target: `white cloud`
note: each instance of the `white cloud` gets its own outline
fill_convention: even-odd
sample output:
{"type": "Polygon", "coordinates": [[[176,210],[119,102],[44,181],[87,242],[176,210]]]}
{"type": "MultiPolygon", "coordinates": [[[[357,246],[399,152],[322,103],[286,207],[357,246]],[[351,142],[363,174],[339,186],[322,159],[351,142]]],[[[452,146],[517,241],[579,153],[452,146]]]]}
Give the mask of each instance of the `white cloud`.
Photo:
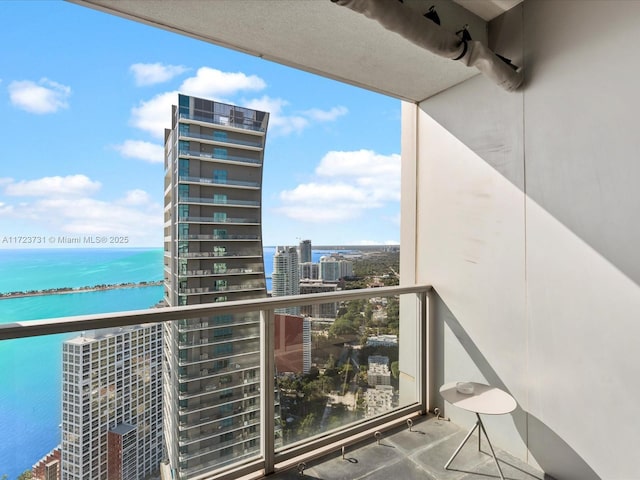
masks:
{"type": "Polygon", "coordinates": [[[334,121],[341,116],[348,114],[348,109],[343,106],[338,106],[326,111],[318,109],[311,109],[303,112],[304,115],[314,120],[321,122],[334,121]]]}
{"type": "Polygon", "coordinates": [[[4,184],[4,194],[11,196],[28,196],[45,197],[49,196],[60,197],[73,197],[85,195],[93,193],[100,189],[101,185],[99,181],[93,181],[84,175],[79,174],[63,177],[59,176],[45,177],[35,180],[26,180],[4,184]]]}
{"type": "Polygon", "coordinates": [[[170,80],[176,76],[180,75],[188,70],[185,66],[167,65],[159,63],[145,64],[141,63],[137,63],[130,66],[130,70],[133,74],[137,86],[147,86],[165,82],[170,80]]]}
{"type": "Polygon", "coordinates": [[[40,114],[54,113],[60,109],[68,108],[68,103],[67,101],[71,94],[71,88],[45,78],[42,78],[38,83],[28,80],[11,82],[8,87],[11,103],[16,107],[31,113],[40,114]]]}
{"type": "Polygon", "coordinates": [[[151,198],[149,194],[145,191],[140,189],[133,189],[135,190],[128,191],[125,196],[120,202],[124,205],[143,205],[151,203],[151,198]]]}
{"type": "MultiPolygon", "coordinates": [[[[400,156],[396,154],[386,156],[378,154],[370,150],[360,150],[351,152],[335,151],[328,152],[321,160],[315,171],[317,177],[316,181],[298,185],[294,189],[281,192],[279,197],[282,203],[278,209],[279,213],[296,220],[310,222],[346,221],[360,217],[364,212],[384,208],[400,201],[400,156]]],[[[389,219],[393,224],[397,217],[389,219]]]]}
{"type": "MultiPolygon", "coordinates": [[[[93,197],[93,191],[87,188],[84,195],[72,196],[59,195],[55,189],[49,189],[48,194],[43,194],[28,202],[17,202],[13,205],[0,203],[0,213],[3,217],[15,219],[23,225],[30,224],[30,231],[39,234],[58,235],[65,234],[86,235],[107,235],[128,236],[127,243],[138,245],[157,245],[161,240],[160,233],[162,229],[162,205],[153,201],[148,193],[139,189],[126,192],[123,197],[110,202],[93,197]]],[[[24,186],[42,185],[48,183],[39,181],[23,181],[10,184],[21,186],[25,192],[31,191],[24,186]]],[[[86,177],[77,174],[73,177],[86,177]]]]}
{"type": "Polygon", "coordinates": [[[168,120],[171,110],[171,106],[176,104],[178,93],[234,104],[269,113],[269,136],[285,136],[296,133],[300,133],[314,123],[334,121],[348,113],[347,107],[339,106],[326,110],[314,108],[294,114],[286,114],[286,108],[290,106],[286,100],[265,95],[255,98],[232,99],[242,93],[261,91],[266,88],[266,81],[255,75],[250,75],[240,72],[225,72],[208,67],[200,67],[194,76],[185,79],[178,89],[159,94],[149,100],[141,101],[131,112],[131,124],[159,139],[163,138],[164,130],[169,124],[168,120]]]}
{"type": "Polygon", "coordinates": [[[160,145],[144,141],[130,140],[126,140],[125,142],[119,145],[115,145],[114,147],[119,153],[125,157],[140,159],[152,163],[163,163],[164,159],[164,147],[160,145]]]}
{"type": "Polygon", "coordinates": [[[187,79],[183,82],[179,90],[188,95],[206,98],[217,99],[234,95],[242,91],[256,91],[263,90],[266,86],[265,81],[256,75],[247,75],[241,72],[225,72],[208,67],[200,67],[195,76],[187,79]]]}
{"type": "Polygon", "coordinates": [[[173,91],[160,94],[147,101],[142,101],[138,106],[133,108],[131,112],[132,116],[131,120],[131,124],[136,127],[149,133],[154,137],[161,139],[164,137],[164,129],[171,126],[170,116],[171,114],[171,106],[177,103],[177,99],[178,91],[173,91]]]}
{"type": "Polygon", "coordinates": [[[245,90],[259,90],[265,88],[265,82],[255,75],[249,76],[242,73],[229,73],[207,67],[201,67],[194,77],[187,78],[177,90],[159,94],[149,100],[140,102],[138,106],[132,108],[131,125],[149,133],[156,138],[163,139],[164,129],[170,126],[170,120],[171,106],[177,104],[178,93],[229,102],[223,98],[228,95],[232,95],[245,90]]]}

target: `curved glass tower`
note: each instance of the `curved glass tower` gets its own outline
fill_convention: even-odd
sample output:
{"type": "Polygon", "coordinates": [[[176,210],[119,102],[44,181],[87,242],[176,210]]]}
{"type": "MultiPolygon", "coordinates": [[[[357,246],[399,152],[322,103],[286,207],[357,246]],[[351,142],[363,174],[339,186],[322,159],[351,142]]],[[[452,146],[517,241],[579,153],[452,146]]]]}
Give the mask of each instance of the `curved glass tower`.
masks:
{"type": "MultiPolygon", "coordinates": [[[[165,302],[172,306],[257,298],[266,296],[261,225],[261,198],[262,168],[269,113],[179,94],[178,105],[172,108],[172,128],[165,130],[165,302]]],[[[164,335],[164,426],[167,455],[174,478],[188,479],[256,453],[260,449],[259,336],[259,318],[257,313],[184,320],[166,325],[164,335]]]]}

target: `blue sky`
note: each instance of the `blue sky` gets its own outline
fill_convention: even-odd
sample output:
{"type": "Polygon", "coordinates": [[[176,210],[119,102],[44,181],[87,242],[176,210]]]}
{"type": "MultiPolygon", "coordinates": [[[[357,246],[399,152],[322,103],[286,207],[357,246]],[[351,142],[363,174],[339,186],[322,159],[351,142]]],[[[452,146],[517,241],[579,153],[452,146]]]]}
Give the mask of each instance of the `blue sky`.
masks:
{"type": "Polygon", "coordinates": [[[127,236],[129,246],[162,246],[163,132],[170,123],[171,104],[177,103],[177,92],[260,109],[271,113],[264,164],[263,193],[263,232],[265,245],[292,245],[307,237],[315,244],[399,243],[400,153],[400,101],[243,54],[62,1],[3,1],[0,5],[3,27],[0,31],[0,127],[3,143],[0,177],[0,248],[19,248],[12,236],[38,236],[49,241],[32,246],[54,247],[58,236],[127,236]]]}

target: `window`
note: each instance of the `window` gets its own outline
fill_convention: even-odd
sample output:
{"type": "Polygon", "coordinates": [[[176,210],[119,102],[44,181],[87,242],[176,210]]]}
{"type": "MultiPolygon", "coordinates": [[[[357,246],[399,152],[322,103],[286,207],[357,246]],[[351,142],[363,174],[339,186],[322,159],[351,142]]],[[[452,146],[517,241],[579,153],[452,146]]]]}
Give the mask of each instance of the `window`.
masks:
{"type": "Polygon", "coordinates": [[[231,327],[224,327],[226,328],[221,328],[214,330],[214,339],[215,341],[226,340],[231,339],[233,331],[231,327]]]}
{"type": "Polygon", "coordinates": [[[226,239],[227,237],[227,230],[225,229],[214,229],[213,231],[213,235],[215,239],[226,239]]]}
{"type": "Polygon", "coordinates": [[[214,158],[223,159],[227,159],[227,155],[228,153],[226,148],[214,148],[213,153],[214,151],[214,158]]]}
{"type": "Polygon", "coordinates": [[[214,345],[214,354],[217,355],[222,355],[231,354],[233,351],[233,345],[231,344],[222,344],[220,345],[214,345]]]}
{"type": "Polygon", "coordinates": [[[225,212],[214,212],[213,216],[213,220],[216,222],[226,222],[227,218],[227,213],[225,212]]]}
{"type": "Polygon", "coordinates": [[[179,126],[179,135],[182,136],[189,136],[189,125],[180,123],[179,126]]]}
{"type": "Polygon", "coordinates": [[[213,200],[214,198],[214,203],[219,204],[226,204],[227,202],[227,195],[225,194],[214,194],[213,200]]]}
{"type": "Polygon", "coordinates": [[[184,176],[189,176],[189,160],[187,159],[180,158],[179,161],[179,176],[183,177],[184,176]]]}
{"type": "Polygon", "coordinates": [[[184,184],[180,184],[178,187],[178,198],[181,200],[186,200],[189,196],[189,185],[184,184]]]}
{"type": "Polygon", "coordinates": [[[189,217],[189,205],[179,205],[178,208],[178,218],[181,219],[185,219],[189,217]]]}
{"type": "Polygon", "coordinates": [[[216,183],[221,183],[226,184],[227,182],[227,171],[225,170],[214,170],[213,173],[213,178],[216,183]]]}
{"type": "Polygon", "coordinates": [[[188,141],[179,140],[179,154],[188,154],[190,150],[190,142],[188,141]]]}
{"type": "Polygon", "coordinates": [[[214,132],[213,136],[215,141],[226,141],[227,139],[227,132],[223,131],[214,131],[213,134],[214,132]]]}
{"type": "Polygon", "coordinates": [[[226,263],[218,263],[214,264],[214,273],[218,274],[222,274],[227,272],[227,267],[226,263]]]}

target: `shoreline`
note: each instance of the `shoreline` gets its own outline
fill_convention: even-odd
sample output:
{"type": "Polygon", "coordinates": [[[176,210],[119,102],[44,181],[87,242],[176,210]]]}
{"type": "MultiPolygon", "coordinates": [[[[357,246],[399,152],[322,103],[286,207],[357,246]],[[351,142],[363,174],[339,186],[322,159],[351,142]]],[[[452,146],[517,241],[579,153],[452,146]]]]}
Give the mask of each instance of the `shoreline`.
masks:
{"type": "Polygon", "coordinates": [[[97,291],[101,291],[130,288],[139,288],[157,286],[163,285],[163,281],[157,281],[128,282],[117,284],[103,284],[91,286],[77,287],[66,287],[27,291],[19,291],[4,293],[0,293],[0,300],[16,298],[21,298],[39,296],[94,292],[97,291]]]}

